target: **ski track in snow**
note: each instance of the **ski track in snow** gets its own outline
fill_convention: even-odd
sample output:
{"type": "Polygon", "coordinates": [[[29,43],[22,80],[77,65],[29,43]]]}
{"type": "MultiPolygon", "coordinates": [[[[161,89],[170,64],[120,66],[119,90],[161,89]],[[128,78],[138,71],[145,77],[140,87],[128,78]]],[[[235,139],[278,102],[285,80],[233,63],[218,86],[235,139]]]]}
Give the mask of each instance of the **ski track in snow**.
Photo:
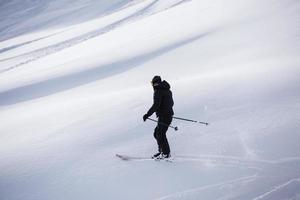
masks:
{"type": "Polygon", "coordinates": [[[196,162],[201,163],[205,166],[209,167],[222,166],[238,168],[249,169],[256,170],[254,171],[260,172],[269,168],[279,168],[288,170],[289,169],[285,166],[288,164],[292,164],[299,165],[300,163],[300,157],[294,157],[275,160],[250,159],[238,157],[226,156],[215,156],[211,155],[195,156],[182,156],[178,155],[173,158],[175,163],[176,162],[196,162]]]}
{"type": "MultiPolygon", "coordinates": [[[[253,175],[253,176],[242,177],[237,179],[231,180],[224,182],[211,185],[208,185],[197,188],[190,189],[182,192],[180,192],[155,199],[156,200],[178,200],[176,199],[185,200],[195,200],[199,199],[200,193],[206,190],[211,189],[216,189],[221,190],[224,188],[228,187],[232,187],[232,185],[241,185],[246,184],[250,182],[255,182],[257,178],[265,178],[263,177],[258,177],[257,175],[253,175]]],[[[300,192],[299,193],[300,185],[300,178],[296,179],[292,179],[282,184],[274,186],[270,191],[266,192],[263,194],[253,198],[251,199],[253,200],[299,200],[300,192]],[[282,190],[287,190],[291,189],[292,187],[292,191],[291,193],[287,192],[279,192],[282,190]],[[296,193],[297,194],[293,193],[298,190],[298,194],[296,193]]],[[[232,200],[237,198],[224,197],[226,198],[219,198],[221,199],[232,200]]]]}
{"type": "Polygon", "coordinates": [[[239,166],[245,166],[251,168],[251,167],[259,169],[261,169],[267,165],[279,165],[287,163],[296,162],[300,162],[300,157],[295,157],[287,158],[276,160],[270,160],[250,159],[242,158],[238,157],[226,156],[215,156],[209,155],[205,156],[183,156],[179,155],[175,157],[180,161],[180,160],[185,161],[197,161],[210,163],[212,164],[217,163],[226,165],[239,166]]]}
{"type": "MultiPolygon", "coordinates": [[[[101,28],[65,41],[52,45],[30,52],[23,54],[4,59],[0,60],[0,63],[3,62],[14,59],[21,59],[22,61],[12,66],[7,67],[4,69],[0,70],[0,73],[3,73],[12,70],[21,66],[37,60],[51,54],[56,53],[65,49],[76,45],[91,39],[102,35],[119,27],[123,25],[148,16],[153,15],[158,13],[172,8],[186,2],[190,1],[192,0],[182,0],[173,5],[173,4],[167,7],[155,12],[151,12],[151,8],[162,0],[154,0],[147,5],[143,8],[128,16],[113,23],[101,28]]],[[[48,38],[59,33],[57,33],[52,35],[42,38],[31,41],[26,42],[20,45],[16,45],[11,47],[3,48],[5,49],[0,49],[0,53],[9,50],[44,39],[48,38]]],[[[127,5],[124,9],[128,9],[127,5]]]]}
{"type": "MultiPolygon", "coordinates": [[[[258,160],[245,159],[237,157],[227,156],[215,156],[211,155],[195,156],[181,156],[179,155],[172,159],[175,163],[183,161],[200,162],[207,166],[224,166],[236,168],[245,168],[257,170],[257,173],[253,174],[253,175],[227,181],[211,185],[207,185],[196,188],[192,188],[188,190],[183,191],[172,194],[155,199],[156,200],[174,200],[178,199],[185,200],[197,200],[201,196],[201,192],[210,189],[220,189],[228,187],[232,187],[232,185],[246,185],[250,182],[254,183],[260,179],[266,179],[267,177],[259,175],[264,168],[266,170],[278,166],[283,170],[285,164],[287,164],[295,162],[300,163],[300,157],[294,157],[275,160],[258,160]]],[[[280,200],[284,199],[298,200],[297,195],[295,199],[295,191],[300,191],[300,178],[294,178],[290,179],[282,184],[272,186],[272,189],[259,195],[256,197],[252,198],[252,200],[280,200]],[[280,192],[283,190],[289,190],[289,188],[293,188],[293,189],[290,195],[288,192],[280,192]],[[278,193],[281,195],[280,198],[275,198],[278,193]]],[[[234,198],[226,197],[225,200],[236,199],[234,198]]],[[[290,177],[288,171],[286,177],[290,177]]]]}
{"type": "MultiPolygon", "coordinates": [[[[65,31],[62,31],[55,33],[42,37],[32,40],[18,44],[0,49],[0,54],[5,52],[8,51],[21,47],[26,45],[31,44],[35,42],[40,41],[44,39],[47,39],[51,37],[62,33],[68,30],[63,30],[65,31]]],[[[15,56],[15,57],[13,57],[5,59],[0,60],[0,62],[1,62],[12,59],[16,57],[18,57],[19,56],[15,56]]],[[[1,72],[5,71],[5,69],[0,71],[1,72]]]]}
{"type": "Polygon", "coordinates": [[[156,200],[167,200],[186,199],[197,199],[200,197],[198,196],[196,197],[193,195],[207,189],[218,188],[226,187],[227,185],[240,184],[244,182],[249,182],[254,181],[257,177],[256,175],[252,175],[252,176],[243,177],[236,179],[230,180],[225,182],[209,185],[208,185],[197,188],[190,189],[182,192],[180,192],[155,199],[156,200]]]}
{"type": "MultiPolygon", "coordinates": [[[[259,196],[254,198],[253,200],[266,200],[285,199],[298,200],[300,197],[300,178],[294,178],[296,179],[292,179],[287,182],[284,183],[273,187],[273,189],[259,196]],[[277,195],[276,197],[276,193],[281,191],[279,190],[282,190],[287,189],[293,187],[295,184],[296,186],[295,192],[296,191],[298,191],[298,198],[293,192],[290,197],[289,194],[285,194],[284,196],[280,196],[279,199],[277,195]],[[298,199],[293,199],[296,198],[298,199]]],[[[281,193],[278,195],[282,195],[284,193],[281,193]]]]}

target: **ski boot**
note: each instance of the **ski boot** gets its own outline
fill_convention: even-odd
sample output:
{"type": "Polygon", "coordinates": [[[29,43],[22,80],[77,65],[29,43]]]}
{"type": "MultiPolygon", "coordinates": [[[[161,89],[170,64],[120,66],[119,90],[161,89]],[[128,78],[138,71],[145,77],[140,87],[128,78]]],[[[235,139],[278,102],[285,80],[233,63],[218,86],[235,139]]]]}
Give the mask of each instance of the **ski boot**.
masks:
{"type": "Polygon", "coordinates": [[[158,157],[160,157],[162,153],[160,152],[157,153],[152,156],[152,159],[158,159],[158,157]]]}

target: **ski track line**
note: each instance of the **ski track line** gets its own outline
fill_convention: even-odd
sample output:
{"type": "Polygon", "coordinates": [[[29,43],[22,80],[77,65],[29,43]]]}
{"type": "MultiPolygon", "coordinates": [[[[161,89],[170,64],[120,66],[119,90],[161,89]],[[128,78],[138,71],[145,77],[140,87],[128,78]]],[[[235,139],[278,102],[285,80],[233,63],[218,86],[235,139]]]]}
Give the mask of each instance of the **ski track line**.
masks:
{"type": "MultiPolygon", "coordinates": [[[[23,46],[35,42],[52,37],[53,36],[66,32],[72,29],[74,25],[71,26],[61,31],[55,32],[55,33],[40,37],[36,39],[32,40],[28,40],[24,42],[17,42],[16,44],[12,45],[7,45],[7,47],[2,47],[0,50],[0,54],[7,51],[23,46]]],[[[128,3],[114,10],[103,13],[104,14],[98,17],[102,18],[100,17],[105,17],[118,12],[126,9],[130,7],[134,6],[138,4],[138,2],[128,2],[128,3]]],[[[14,58],[19,56],[17,56],[13,56],[13,57],[2,59],[0,59],[0,63],[2,61],[8,60],[14,58]]],[[[0,41],[0,43],[3,42],[5,42],[5,39],[4,41],[0,41]]],[[[7,40],[11,40],[13,38],[11,38],[7,40]]],[[[19,57],[20,55],[24,55],[24,54],[20,54],[19,57]]]]}
{"type": "MultiPolygon", "coordinates": [[[[219,165],[235,167],[241,167],[258,170],[261,170],[267,166],[272,165],[278,165],[290,162],[300,161],[300,158],[297,157],[287,158],[282,159],[273,161],[265,160],[250,160],[242,158],[235,157],[229,156],[182,156],[178,155],[173,157],[173,161],[176,162],[192,161],[193,162],[202,162],[207,165],[219,165]]],[[[146,160],[150,160],[149,157],[137,156],[128,156],[130,157],[137,161],[146,160]]]]}
{"type": "Polygon", "coordinates": [[[197,193],[203,190],[220,187],[225,187],[223,186],[229,185],[246,182],[250,182],[254,181],[257,177],[257,175],[253,175],[249,176],[243,177],[240,178],[227,181],[210,185],[203,186],[198,188],[190,189],[185,191],[179,192],[155,199],[153,200],[173,200],[185,198],[185,196],[190,195],[194,193],[197,193]]]}
{"type": "Polygon", "coordinates": [[[267,197],[273,193],[278,191],[283,188],[288,187],[291,183],[296,182],[300,182],[300,178],[294,178],[296,179],[292,179],[287,182],[280,185],[275,186],[272,188],[275,188],[259,196],[254,198],[253,200],[262,200],[267,197]]]}
{"type": "Polygon", "coordinates": [[[120,19],[113,23],[96,30],[86,33],[80,36],[75,37],[59,43],[35,50],[31,52],[15,56],[1,60],[0,61],[1,62],[17,58],[25,58],[25,61],[23,61],[15,65],[1,71],[0,72],[1,73],[8,71],[9,71],[22,65],[26,64],[44,57],[62,50],[76,45],[83,42],[106,33],[112,30],[134,18],[138,17],[139,13],[148,8],[149,4],[147,6],[129,15],[124,18],[120,19]]]}
{"type": "MultiPolygon", "coordinates": [[[[31,40],[24,42],[20,43],[0,49],[0,54],[5,52],[8,51],[24,46],[41,40],[50,38],[51,37],[58,35],[67,31],[69,30],[67,29],[65,30],[64,30],[57,32],[41,37],[37,38],[38,39],[31,40]]],[[[0,62],[3,62],[17,57],[19,56],[15,56],[13,57],[7,58],[0,60],[0,62]]],[[[21,54],[23,55],[18,55],[21,56],[26,54],[21,54]]]]}
{"type": "Polygon", "coordinates": [[[196,160],[194,161],[200,160],[198,161],[207,160],[211,160],[222,161],[222,160],[226,161],[250,163],[267,164],[271,165],[278,164],[283,164],[289,162],[300,162],[300,157],[289,157],[276,160],[272,160],[254,159],[249,159],[231,156],[227,156],[211,155],[193,156],[178,155],[177,158],[192,160],[196,160]]]}
{"type": "Polygon", "coordinates": [[[227,157],[219,157],[215,156],[211,157],[210,156],[196,157],[187,157],[177,156],[179,157],[175,157],[175,160],[181,162],[179,161],[184,161],[201,162],[205,165],[209,166],[210,165],[218,165],[236,167],[240,167],[258,170],[262,170],[264,168],[266,164],[261,162],[251,160],[247,160],[239,158],[227,157]]]}
{"type": "MultiPolygon", "coordinates": [[[[85,33],[80,36],[77,36],[71,39],[65,40],[67,41],[60,42],[56,44],[31,51],[32,52],[25,53],[15,56],[14,56],[7,58],[1,59],[0,62],[1,62],[13,59],[30,55],[43,50],[50,47],[54,47],[63,43],[68,43],[73,42],[81,38],[86,39],[84,38],[88,39],[87,36],[90,35],[91,35],[97,31],[105,29],[105,28],[110,26],[111,24],[107,25],[106,26],[96,30],[85,33]]],[[[136,6],[138,3],[136,4],[132,4],[124,7],[116,11],[115,12],[115,13],[120,11],[125,10],[130,7],[136,6]]],[[[119,19],[112,23],[113,24],[128,17],[127,15],[127,17],[119,19]]],[[[72,25],[71,28],[67,29],[66,31],[70,30],[72,29],[72,25]]],[[[29,41],[27,42],[24,43],[33,43],[29,41]]],[[[38,41],[39,39],[35,40],[32,41],[38,41]]],[[[48,38],[49,37],[45,37],[44,39],[48,38]]],[[[16,45],[12,46],[13,47],[18,45],[16,45]]],[[[8,47],[5,49],[9,48],[11,47],[9,47],[8,47]]],[[[24,45],[19,45],[22,46],[24,45]]],[[[111,14],[113,14],[112,12],[111,14]]],[[[107,16],[106,14],[105,16],[107,16]]],[[[1,53],[1,49],[0,51],[1,53]]]]}
{"type": "Polygon", "coordinates": [[[215,156],[211,155],[199,156],[183,156],[179,155],[174,157],[174,161],[177,162],[186,161],[197,162],[201,162],[205,165],[209,166],[220,165],[218,166],[236,167],[252,169],[260,171],[269,166],[280,165],[287,163],[294,162],[299,162],[299,166],[300,164],[300,157],[295,157],[285,158],[277,160],[272,161],[270,160],[248,159],[236,157],[228,156],[215,156]]]}
{"type": "MultiPolygon", "coordinates": [[[[178,2],[174,5],[170,6],[156,12],[148,12],[152,7],[161,0],[155,0],[143,8],[130,15],[111,24],[101,28],[71,39],[67,40],[63,42],[42,48],[31,52],[8,58],[1,60],[0,59],[0,63],[9,60],[17,58],[25,59],[24,60],[15,65],[9,67],[0,71],[2,73],[12,70],[21,66],[37,60],[39,59],[71,47],[109,32],[123,25],[137,20],[144,17],[153,15],[158,13],[172,8],[186,2],[190,1],[192,0],[183,0],[178,2]]],[[[29,42],[28,44],[33,42],[29,42]]]]}

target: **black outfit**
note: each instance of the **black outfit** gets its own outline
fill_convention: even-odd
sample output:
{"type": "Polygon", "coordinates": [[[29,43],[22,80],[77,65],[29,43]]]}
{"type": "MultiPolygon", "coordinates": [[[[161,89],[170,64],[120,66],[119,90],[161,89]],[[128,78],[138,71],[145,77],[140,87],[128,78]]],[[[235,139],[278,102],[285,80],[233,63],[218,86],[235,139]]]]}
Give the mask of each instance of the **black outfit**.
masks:
{"type": "Polygon", "coordinates": [[[145,120],[155,112],[158,118],[158,123],[154,131],[154,136],[157,141],[159,154],[160,152],[161,154],[169,156],[170,154],[170,149],[168,141],[166,135],[168,128],[172,121],[172,116],[174,115],[173,108],[172,108],[174,104],[173,100],[172,93],[170,90],[170,86],[168,82],[164,81],[160,82],[153,84],[154,92],[154,100],[153,104],[149,110],[144,116],[144,120],[145,120]]]}

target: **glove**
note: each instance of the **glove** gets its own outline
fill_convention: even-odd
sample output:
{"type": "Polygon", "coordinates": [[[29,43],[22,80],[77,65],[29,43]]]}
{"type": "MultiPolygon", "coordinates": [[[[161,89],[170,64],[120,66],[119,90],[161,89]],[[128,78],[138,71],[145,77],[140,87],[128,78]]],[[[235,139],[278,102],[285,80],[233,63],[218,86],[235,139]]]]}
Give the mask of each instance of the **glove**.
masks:
{"type": "Polygon", "coordinates": [[[146,114],[143,116],[143,120],[146,121],[149,116],[150,115],[146,114]]]}

